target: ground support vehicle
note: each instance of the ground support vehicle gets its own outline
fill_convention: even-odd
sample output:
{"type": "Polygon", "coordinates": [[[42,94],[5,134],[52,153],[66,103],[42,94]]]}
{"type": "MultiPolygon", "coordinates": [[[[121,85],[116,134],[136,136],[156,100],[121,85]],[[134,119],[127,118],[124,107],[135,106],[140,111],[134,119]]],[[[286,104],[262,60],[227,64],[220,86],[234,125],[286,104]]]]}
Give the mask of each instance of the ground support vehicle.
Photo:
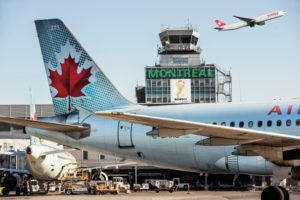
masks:
{"type": "Polygon", "coordinates": [[[185,183],[181,182],[180,178],[173,178],[174,185],[177,185],[179,190],[189,190],[190,188],[190,184],[189,183],[185,183]]]}
{"type": "Polygon", "coordinates": [[[149,184],[147,183],[143,183],[141,184],[133,184],[133,190],[134,192],[141,191],[148,191],[149,189],[149,184]]]}
{"type": "Polygon", "coordinates": [[[169,180],[159,179],[146,179],[145,182],[148,183],[150,188],[155,190],[158,194],[159,191],[167,191],[172,192],[176,191],[178,187],[174,187],[174,182],[169,180]]]}
{"type": "Polygon", "coordinates": [[[113,181],[112,181],[116,186],[119,190],[120,192],[129,193],[130,193],[130,184],[128,184],[126,179],[122,177],[113,177],[113,181]]]}
{"type": "Polygon", "coordinates": [[[88,194],[89,192],[88,185],[86,181],[78,180],[71,180],[69,181],[65,181],[63,185],[64,190],[63,190],[65,194],[69,195],[74,194],[88,194]]]}
{"type": "Polygon", "coordinates": [[[94,188],[95,194],[109,194],[107,193],[114,194],[119,194],[120,191],[117,185],[117,184],[112,183],[112,181],[95,181],[94,184],[94,188]]]}

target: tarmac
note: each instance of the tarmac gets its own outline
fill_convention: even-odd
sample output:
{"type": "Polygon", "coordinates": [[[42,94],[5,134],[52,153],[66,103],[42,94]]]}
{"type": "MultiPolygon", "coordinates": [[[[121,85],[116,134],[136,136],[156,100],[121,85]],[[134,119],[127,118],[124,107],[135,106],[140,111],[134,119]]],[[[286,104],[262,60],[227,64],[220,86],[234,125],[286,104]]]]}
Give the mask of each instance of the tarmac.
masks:
{"type": "MultiPolygon", "coordinates": [[[[15,200],[19,199],[24,200],[59,200],[92,200],[96,199],[107,200],[142,200],[140,199],[147,200],[259,200],[261,192],[259,191],[242,191],[244,192],[236,191],[192,191],[188,193],[184,191],[178,191],[173,193],[165,192],[155,193],[153,190],[148,192],[133,192],[129,194],[109,195],[69,195],[54,193],[50,193],[47,195],[18,196],[0,197],[1,200],[15,200]]],[[[300,200],[300,192],[290,192],[290,200],[300,200]]]]}

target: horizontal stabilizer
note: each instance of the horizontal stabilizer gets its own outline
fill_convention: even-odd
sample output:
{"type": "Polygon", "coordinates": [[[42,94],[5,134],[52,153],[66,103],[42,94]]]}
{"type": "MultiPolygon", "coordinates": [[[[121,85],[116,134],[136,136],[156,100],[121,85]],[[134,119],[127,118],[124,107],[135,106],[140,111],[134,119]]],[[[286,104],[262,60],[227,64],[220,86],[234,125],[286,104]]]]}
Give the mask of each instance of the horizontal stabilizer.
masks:
{"type": "Polygon", "coordinates": [[[254,19],[242,17],[237,16],[233,16],[233,17],[238,18],[238,19],[246,22],[249,23],[254,21],[254,19]]]}
{"type": "Polygon", "coordinates": [[[86,127],[78,125],[71,125],[55,123],[39,121],[35,121],[26,119],[12,118],[10,117],[0,116],[0,122],[16,125],[27,127],[35,128],[50,131],[60,132],[65,134],[75,139],[81,139],[77,137],[81,137],[82,133],[89,131],[89,127],[86,127]]]}

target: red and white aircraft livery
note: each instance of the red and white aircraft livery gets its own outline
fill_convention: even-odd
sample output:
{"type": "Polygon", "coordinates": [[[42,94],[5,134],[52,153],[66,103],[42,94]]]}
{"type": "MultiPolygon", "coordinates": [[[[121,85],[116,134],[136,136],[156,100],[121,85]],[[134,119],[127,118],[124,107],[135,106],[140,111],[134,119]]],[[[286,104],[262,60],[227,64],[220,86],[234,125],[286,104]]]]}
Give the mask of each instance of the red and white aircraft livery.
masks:
{"type": "Polygon", "coordinates": [[[283,11],[276,11],[266,14],[253,18],[248,18],[236,16],[233,16],[237,18],[242,21],[235,23],[226,25],[225,23],[220,20],[215,20],[215,21],[218,26],[214,28],[220,31],[223,31],[234,30],[248,26],[253,27],[256,25],[264,25],[265,23],[265,21],[274,19],[280,17],[284,16],[287,13],[283,11]]]}

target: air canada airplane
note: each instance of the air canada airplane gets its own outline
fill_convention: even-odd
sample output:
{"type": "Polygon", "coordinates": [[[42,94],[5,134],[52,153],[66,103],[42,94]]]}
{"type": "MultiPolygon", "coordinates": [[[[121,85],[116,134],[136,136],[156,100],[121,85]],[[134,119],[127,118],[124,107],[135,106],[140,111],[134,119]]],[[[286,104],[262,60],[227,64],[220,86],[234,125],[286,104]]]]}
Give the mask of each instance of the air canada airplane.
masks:
{"type": "Polygon", "coordinates": [[[226,24],[220,20],[215,20],[215,23],[219,26],[214,28],[217,29],[217,30],[222,31],[234,30],[242,28],[248,26],[253,27],[256,25],[265,25],[265,21],[274,19],[280,17],[284,16],[287,13],[283,11],[276,11],[266,14],[253,18],[248,18],[236,16],[233,17],[238,18],[238,19],[242,21],[232,24],[226,24]]]}
{"type": "Polygon", "coordinates": [[[283,188],[278,186],[280,181],[290,175],[296,180],[300,180],[300,101],[274,101],[266,103],[236,103],[192,104],[149,107],[135,104],[123,97],[83,48],[60,19],[36,20],[35,22],[54,107],[55,116],[40,118],[36,121],[0,116],[0,122],[2,122],[24,126],[26,133],[45,139],[76,148],[82,148],[93,151],[109,154],[116,154],[123,158],[156,166],[173,169],[197,172],[267,175],[273,175],[273,185],[266,188],[262,194],[262,199],[270,199],[274,196],[283,199],[289,199],[288,192],[283,188]]]}

